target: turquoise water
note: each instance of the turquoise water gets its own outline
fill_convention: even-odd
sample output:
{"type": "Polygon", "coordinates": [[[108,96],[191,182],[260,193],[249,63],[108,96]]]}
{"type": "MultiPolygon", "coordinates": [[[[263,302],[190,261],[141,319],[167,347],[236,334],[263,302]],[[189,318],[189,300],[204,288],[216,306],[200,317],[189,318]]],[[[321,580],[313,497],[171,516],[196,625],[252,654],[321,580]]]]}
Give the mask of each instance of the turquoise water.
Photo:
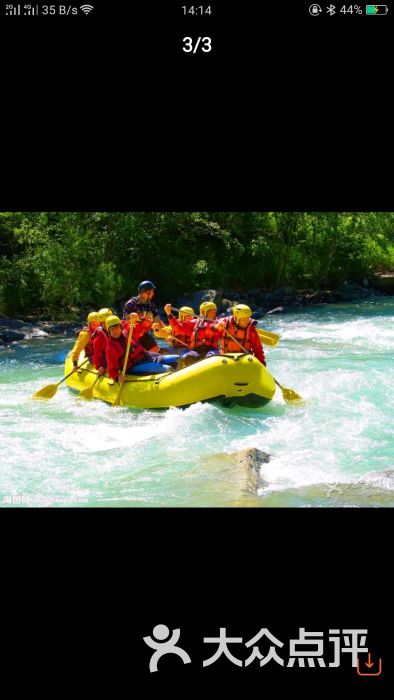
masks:
{"type": "Polygon", "coordinates": [[[98,401],[82,402],[62,384],[54,398],[46,402],[29,400],[31,395],[44,385],[61,379],[63,371],[62,358],[74,341],[38,339],[0,349],[0,505],[8,507],[133,506],[304,506],[394,506],[394,368],[394,300],[388,297],[382,301],[329,305],[268,318],[258,325],[282,335],[278,348],[265,348],[269,370],[285,386],[294,389],[310,402],[298,408],[285,405],[279,389],[273,401],[262,409],[224,408],[208,404],[196,404],[185,410],[148,411],[110,407],[98,401]],[[262,471],[268,485],[254,494],[244,490],[225,454],[251,446],[271,454],[262,471]]]}

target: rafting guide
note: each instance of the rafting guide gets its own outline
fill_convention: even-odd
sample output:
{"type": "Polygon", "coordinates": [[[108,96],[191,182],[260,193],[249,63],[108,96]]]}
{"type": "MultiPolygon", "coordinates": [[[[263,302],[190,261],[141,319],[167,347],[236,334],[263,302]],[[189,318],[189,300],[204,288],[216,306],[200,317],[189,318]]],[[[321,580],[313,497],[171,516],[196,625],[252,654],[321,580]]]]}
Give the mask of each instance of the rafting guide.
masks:
{"type": "MultiPolygon", "coordinates": [[[[371,669],[375,664],[370,660],[371,655],[366,644],[368,629],[330,629],[327,646],[334,647],[326,650],[328,658],[323,658],[325,647],[325,639],[324,632],[308,632],[303,628],[299,628],[299,635],[297,639],[289,639],[288,660],[283,659],[283,648],[285,644],[272,634],[269,629],[263,628],[251,639],[244,643],[245,648],[252,650],[248,657],[240,659],[229,650],[228,645],[235,644],[242,645],[243,641],[242,637],[227,636],[226,628],[220,628],[219,637],[203,637],[204,644],[216,644],[217,648],[213,655],[203,660],[202,666],[206,667],[212,665],[223,655],[233,664],[240,667],[247,667],[257,659],[260,667],[264,667],[271,661],[282,667],[336,668],[340,667],[342,653],[351,655],[351,666],[357,669],[358,675],[380,675],[382,663],[379,658],[379,673],[361,672],[364,664],[371,669]],[[368,653],[368,664],[363,657],[359,659],[359,653],[364,654],[368,653]]],[[[176,645],[180,637],[180,628],[173,630],[169,639],[170,631],[166,625],[156,625],[153,630],[153,636],[143,637],[144,642],[155,651],[150,660],[149,665],[150,672],[158,671],[158,661],[162,656],[172,653],[181,657],[184,664],[191,663],[192,659],[186,651],[176,645]]]]}

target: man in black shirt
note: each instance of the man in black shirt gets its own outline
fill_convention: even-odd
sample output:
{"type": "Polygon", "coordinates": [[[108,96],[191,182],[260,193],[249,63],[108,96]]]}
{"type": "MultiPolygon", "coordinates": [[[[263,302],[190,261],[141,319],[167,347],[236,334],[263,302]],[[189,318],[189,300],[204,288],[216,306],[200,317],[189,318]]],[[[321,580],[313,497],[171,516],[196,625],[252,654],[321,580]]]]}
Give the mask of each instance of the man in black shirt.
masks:
{"type": "MultiPolygon", "coordinates": [[[[147,312],[151,312],[153,315],[153,321],[164,325],[159,316],[158,315],[157,308],[152,299],[155,293],[155,286],[151,281],[145,280],[138,285],[138,296],[132,297],[125,303],[123,311],[123,319],[129,319],[131,314],[136,313],[140,318],[144,318],[147,312]]],[[[149,350],[156,345],[156,342],[149,333],[145,333],[140,339],[141,343],[146,350],[149,350]]]]}

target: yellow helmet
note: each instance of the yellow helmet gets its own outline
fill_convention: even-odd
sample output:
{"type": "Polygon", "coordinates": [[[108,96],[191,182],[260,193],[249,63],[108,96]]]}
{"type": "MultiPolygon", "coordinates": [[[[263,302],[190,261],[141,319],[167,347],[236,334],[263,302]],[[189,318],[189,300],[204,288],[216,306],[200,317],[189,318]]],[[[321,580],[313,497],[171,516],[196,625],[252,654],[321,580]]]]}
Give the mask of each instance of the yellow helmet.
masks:
{"type": "Polygon", "coordinates": [[[111,327],[118,325],[121,325],[121,321],[118,316],[113,315],[109,315],[111,316],[108,316],[105,322],[108,331],[111,327]]]}
{"type": "Polygon", "coordinates": [[[111,309],[105,307],[101,309],[100,309],[98,313],[100,322],[104,322],[107,318],[108,316],[113,315],[113,313],[111,309]]]}
{"type": "Polygon", "coordinates": [[[200,314],[200,315],[205,316],[210,310],[214,310],[217,311],[217,307],[215,303],[210,301],[206,301],[201,303],[199,308],[200,314]]]}
{"type": "Polygon", "coordinates": [[[190,307],[184,306],[179,309],[179,320],[183,321],[185,317],[190,315],[192,316],[196,315],[194,313],[194,309],[190,307]]]}
{"type": "Polygon", "coordinates": [[[234,306],[232,310],[234,318],[237,324],[241,318],[250,318],[252,315],[252,311],[249,306],[248,306],[244,304],[236,304],[238,305],[234,306]]]}
{"type": "Polygon", "coordinates": [[[92,312],[88,314],[87,319],[87,323],[89,324],[95,321],[99,321],[99,316],[98,312],[92,312]]]}

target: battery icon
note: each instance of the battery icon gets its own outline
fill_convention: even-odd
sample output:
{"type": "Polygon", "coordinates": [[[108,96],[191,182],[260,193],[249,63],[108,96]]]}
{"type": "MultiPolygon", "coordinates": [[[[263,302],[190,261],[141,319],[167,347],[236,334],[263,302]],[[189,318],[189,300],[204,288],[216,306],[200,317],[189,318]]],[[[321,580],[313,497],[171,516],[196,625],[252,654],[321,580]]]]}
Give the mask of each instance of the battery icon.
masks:
{"type": "Polygon", "coordinates": [[[388,13],[388,9],[387,5],[366,5],[366,15],[385,15],[388,13]]]}

